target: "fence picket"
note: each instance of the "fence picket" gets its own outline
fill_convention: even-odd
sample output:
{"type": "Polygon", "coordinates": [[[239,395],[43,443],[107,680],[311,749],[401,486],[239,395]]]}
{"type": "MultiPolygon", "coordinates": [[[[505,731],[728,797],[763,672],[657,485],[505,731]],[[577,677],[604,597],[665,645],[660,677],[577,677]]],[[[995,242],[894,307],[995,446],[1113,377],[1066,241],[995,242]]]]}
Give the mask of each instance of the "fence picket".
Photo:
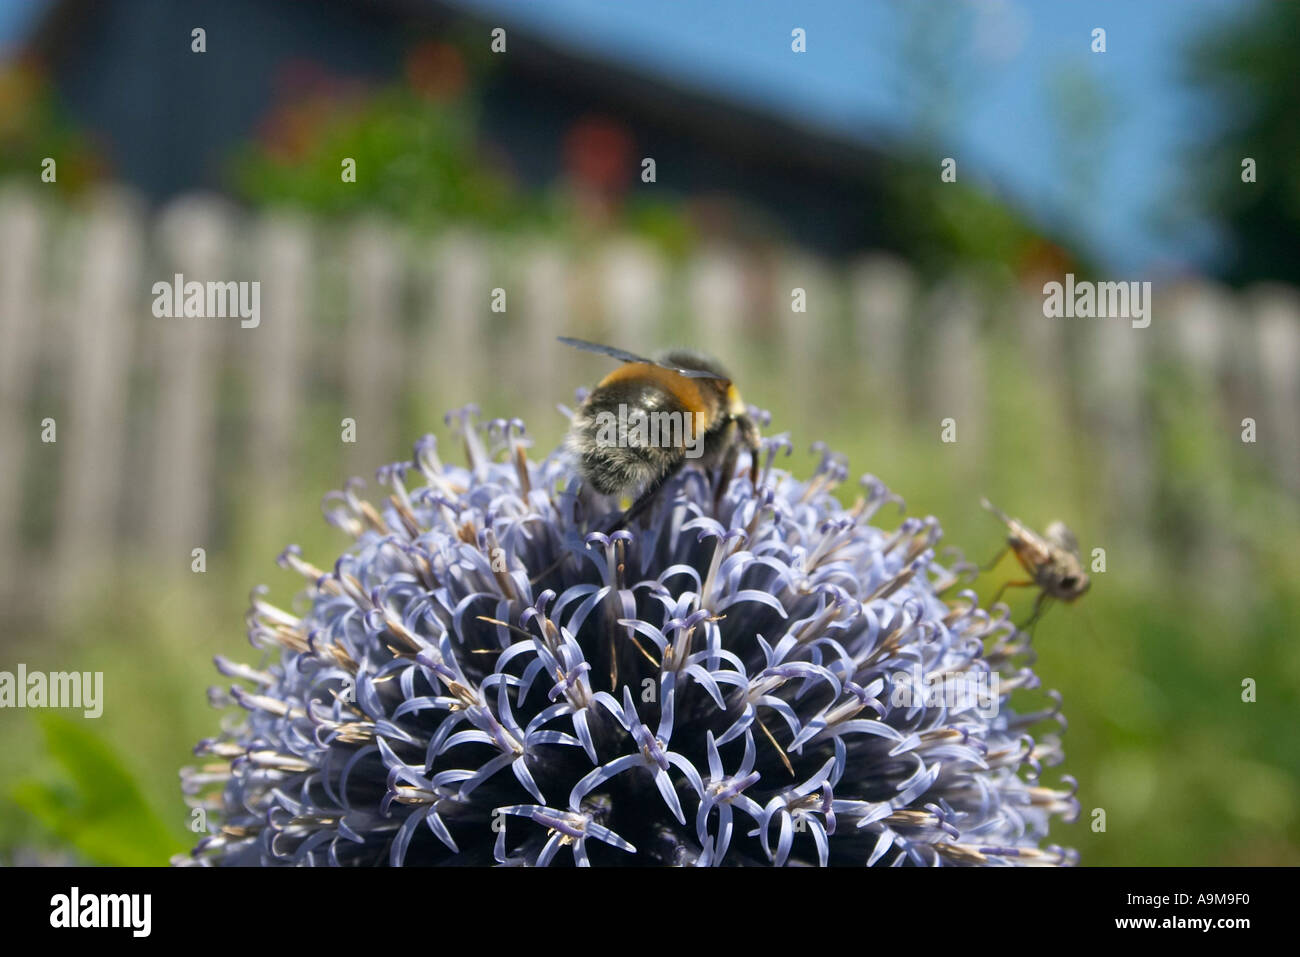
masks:
{"type": "Polygon", "coordinates": [[[490,304],[489,264],[483,244],[473,235],[455,231],[428,245],[421,273],[423,300],[422,344],[416,352],[420,357],[420,370],[413,380],[427,401],[437,403],[438,407],[430,410],[429,429],[441,424],[442,413],[471,401],[486,368],[487,328],[490,304]]]}
{"type": "Polygon", "coordinates": [[[888,400],[905,394],[905,337],[917,295],[918,282],[912,270],[901,259],[884,255],[867,256],[854,266],[850,274],[853,325],[857,359],[855,372],[867,380],[867,394],[876,404],[876,415],[896,426],[901,425],[904,410],[899,402],[888,400]]]}
{"type": "Polygon", "coordinates": [[[291,465],[296,459],[303,373],[305,364],[304,343],[311,291],[312,242],[307,224],[295,218],[273,213],[257,224],[254,240],[262,289],[260,326],[239,338],[249,351],[249,406],[250,470],[264,496],[271,500],[287,491],[291,465]]]}
{"type": "Polygon", "coordinates": [[[1294,290],[1268,285],[1256,291],[1254,309],[1257,326],[1259,365],[1263,382],[1266,421],[1260,423],[1260,443],[1266,445],[1269,456],[1284,486],[1300,493],[1300,299],[1294,290]]]}
{"type": "Polygon", "coordinates": [[[29,399],[35,376],[45,292],[41,282],[49,214],[24,187],[9,187],[0,194],[0,244],[6,253],[0,257],[0,448],[5,463],[0,470],[0,594],[7,600],[21,595],[24,587],[18,579],[28,566],[19,532],[24,480],[30,448],[39,443],[40,413],[29,408],[29,399]]]}
{"type": "Polygon", "coordinates": [[[393,422],[397,397],[400,393],[401,365],[397,331],[401,276],[398,267],[398,247],[391,230],[378,222],[368,221],[354,225],[346,242],[346,266],[348,313],[344,331],[343,382],[345,401],[342,415],[356,421],[356,442],[345,446],[345,461],[348,472],[369,480],[376,465],[401,457],[393,422]]]}
{"type": "MultiPolygon", "coordinates": [[[[217,395],[223,352],[230,337],[244,333],[237,318],[159,318],[145,314],[145,334],[153,339],[157,361],[157,388],[149,513],[150,536],[158,558],[168,567],[188,567],[192,548],[206,546],[213,505],[217,395]]],[[[159,215],[155,237],[162,267],[140,284],[144,293],[156,281],[171,282],[178,272],[186,282],[230,281],[236,278],[228,273],[234,228],[229,207],[214,198],[195,196],[176,200],[159,215]]]]}
{"type": "Polygon", "coordinates": [[[538,242],[527,247],[522,260],[520,280],[522,304],[511,304],[511,315],[518,317],[511,325],[510,337],[515,347],[514,373],[516,378],[511,391],[525,413],[523,417],[537,429],[545,419],[550,418],[548,404],[555,400],[555,377],[550,373],[560,348],[554,339],[564,331],[569,308],[569,262],[555,249],[538,242]]]}
{"type": "Polygon", "coordinates": [[[132,348],[144,301],[141,292],[143,241],[139,217],[131,201],[121,194],[98,195],[82,236],[78,289],[68,322],[70,335],[65,336],[69,373],[66,379],[66,422],[60,424],[60,439],[65,450],[55,546],[58,587],[72,588],[89,574],[102,568],[113,548],[125,462],[126,401],[132,348]]]}
{"type": "Polygon", "coordinates": [[[930,323],[930,360],[925,383],[930,397],[930,419],[923,428],[933,429],[937,439],[942,437],[941,423],[947,418],[956,422],[956,441],[953,446],[957,459],[969,467],[978,462],[987,439],[984,400],[985,378],[980,324],[981,312],[976,287],[959,277],[941,284],[930,294],[926,309],[930,323]]]}
{"type": "Polygon", "coordinates": [[[688,321],[690,325],[686,333],[686,341],[696,343],[701,351],[720,356],[735,353],[738,343],[752,344],[752,336],[743,338],[743,316],[745,304],[745,281],[741,261],[733,251],[719,246],[705,251],[694,265],[688,280],[688,321]]]}
{"type": "Polygon", "coordinates": [[[786,260],[779,270],[773,294],[772,310],[777,330],[776,342],[783,372],[795,386],[787,395],[794,403],[788,414],[802,416],[831,398],[827,393],[823,364],[823,335],[834,337],[841,310],[837,286],[822,263],[804,254],[786,260]],[[802,290],[802,311],[796,311],[798,290],[802,290]]]}
{"type": "Polygon", "coordinates": [[[1147,355],[1146,343],[1148,330],[1132,328],[1128,321],[1112,319],[1085,320],[1083,327],[1072,330],[1077,337],[1081,336],[1086,349],[1084,387],[1089,396],[1103,462],[1102,489],[1105,500],[1113,504],[1117,523],[1132,539],[1145,541],[1151,513],[1153,472],[1152,455],[1145,432],[1146,405],[1142,393],[1142,371],[1147,355]]]}
{"type": "MultiPolygon", "coordinates": [[[[1229,417],[1222,386],[1230,377],[1231,356],[1226,355],[1235,302],[1227,291],[1208,281],[1197,279],[1182,282],[1157,297],[1152,315],[1169,320],[1156,322],[1148,332],[1171,338],[1162,345],[1184,371],[1179,385],[1192,391],[1190,408],[1208,416],[1207,428],[1217,434],[1217,449],[1229,449],[1238,445],[1237,428],[1229,417]]],[[[1223,586],[1222,594],[1237,593],[1236,583],[1247,573],[1243,554],[1235,537],[1222,532],[1227,517],[1221,513],[1233,497],[1231,474],[1207,469],[1198,475],[1195,490],[1186,493],[1194,503],[1183,512],[1184,540],[1190,543],[1188,563],[1223,586]]]]}
{"type": "Polygon", "coordinates": [[[632,350],[647,350],[657,342],[661,330],[664,299],[665,270],[662,261],[644,243],[625,241],[613,245],[601,259],[601,280],[600,289],[604,315],[611,343],[632,350]]]}

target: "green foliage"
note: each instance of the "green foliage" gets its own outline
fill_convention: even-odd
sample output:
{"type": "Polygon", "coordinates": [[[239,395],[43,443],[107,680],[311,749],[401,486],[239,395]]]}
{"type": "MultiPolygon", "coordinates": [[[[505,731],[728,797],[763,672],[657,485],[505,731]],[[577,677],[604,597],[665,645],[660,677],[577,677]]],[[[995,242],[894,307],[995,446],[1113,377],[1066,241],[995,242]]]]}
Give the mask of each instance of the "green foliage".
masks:
{"type": "Polygon", "coordinates": [[[889,188],[887,207],[898,211],[890,216],[900,231],[899,241],[928,273],[938,275],[957,267],[981,266],[996,267],[1019,264],[1029,256],[1039,241],[1040,233],[1004,199],[983,188],[965,183],[959,167],[957,182],[945,183],[940,180],[938,168],[910,162],[897,165],[885,180],[889,188]]]}
{"type": "Polygon", "coordinates": [[[171,855],[183,849],[156,815],[116,749],[82,722],[47,713],[35,717],[44,735],[45,753],[63,772],[51,780],[30,776],[15,784],[10,797],[16,806],[42,825],[58,843],[75,850],[80,859],[89,864],[112,866],[143,866],[164,864],[171,855]]]}
{"type": "Polygon", "coordinates": [[[542,191],[523,188],[480,139],[477,107],[472,93],[449,97],[429,97],[408,83],[399,83],[347,101],[306,99],[283,106],[270,120],[273,137],[244,145],[231,159],[231,179],[236,192],[254,204],[292,206],[326,216],[381,215],[427,233],[460,224],[498,232],[565,234],[577,239],[590,239],[593,228],[602,235],[611,227],[640,236],[674,257],[684,254],[693,242],[693,231],[677,200],[629,196],[612,205],[608,222],[589,223],[560,188],[542,191]],[[355,182],[343,181],[345,158],[355,163],[355,182]]]}
{"type": "Polygon", "coordinates": [[[49,186],[63,193],[73,194],[81,191],[98,179],[102,170],[102,162],[92,144],[61,112],[42,73],[29,64],[20,61],[0,65],[0,178],[12,177],[31,183],[40,183],[45,158],[56,159],[56,179],[49,186]]]}
{"type": "Polygon", "coordinates": [[[1297,63],[1300,59],[1300,3],[1261,3],[1245,19],[1228,23],[1214,22],[1197,42],[1191,56],[1191,76],[1208,91],[1221,120],[1210,129],[1195,164],[1195,175],[1181,199],[1196,211],[1208,213],[1226,234],[1235,254],[1226,269],[1226,278],[1236,283],[1270,279],[1296,282],[1300,275],[1294,249],[1300,230],[1300,85],[1297,81],[1297,63]],[[1242,160],[1249,157],[1256,161],[1256,183],[1242,182],[1242,160]]]}
{"type": "Polygon", "coordinates": [[[420,97],[406,87],[393,87],[343,107],[305,102],[286,107],[295,117],[278,117],[275,125],[300,128],[293,144],[250,144],[238,154],[232,167],[237,190],[253,203],[294,205],[328,215],[376,212],[430,228],[452,222],[470,222],[494,227],[546,221],[548,214],[539,199],[516,189],[506,174],[483,161],[479,155],[474,107],[467,101],[435,102],[420,97]],[[356,182],[342,182],[344,158],[356,161],[356,182]]]}

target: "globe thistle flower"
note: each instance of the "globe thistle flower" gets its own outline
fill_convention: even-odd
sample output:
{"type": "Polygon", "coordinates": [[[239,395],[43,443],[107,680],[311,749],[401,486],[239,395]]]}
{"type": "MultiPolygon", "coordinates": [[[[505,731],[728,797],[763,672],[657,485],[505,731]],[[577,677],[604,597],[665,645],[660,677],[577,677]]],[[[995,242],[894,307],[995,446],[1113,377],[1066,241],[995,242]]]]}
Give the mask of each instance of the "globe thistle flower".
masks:
{"type": "Polygon", "coordinates": [[[466,466],[444,464],[430,435],[416,443],[413,460],[379,470],[387,501],[376,506],[360,497],[357,482],[325,500],[326,518],[356,540],[326,572],[289,547],[279,561],[309,582],[298,614],[278,609],[256,590],[247,620],[250,641],[266,655],[257,667],[216,659],[221,673],[238,681],[214,703],[242,708],[242,717],[195,750],[210,763],[181,772],[185,793],[214,822],[183,863],[386,865],[892,865],[1073,863],[1075,853],[1047,843],[1050,821],[1077,815],[1071,780],[1056,789],[1039,781],[1040,769],[1062,759],[1056,735],[1028,733],[1039,723],[1064,725],[1055,695],[1043,709],[1020,714],[1009,706],[1012,691],[1037,688],[1031,647],[1001,604],[988,612],[962,583],[966,565],[937,557],[938,521],[906,518],[890,530],[872,523],[885,506],[903,504],[869,475],[854,505],[843,507],[831,493],[848,475],[843,460],[823,448],[821,466],[805,481],[775,467],[786,437],[765,439],[755,485],[746,469],[724,478],[688,467],[667,483],[642,520],[610,534],[621,505],[585,486],[563,449],[534,462],[518,420],[478,426],[473,408],[449,417],[466,449],[466,466]]]}

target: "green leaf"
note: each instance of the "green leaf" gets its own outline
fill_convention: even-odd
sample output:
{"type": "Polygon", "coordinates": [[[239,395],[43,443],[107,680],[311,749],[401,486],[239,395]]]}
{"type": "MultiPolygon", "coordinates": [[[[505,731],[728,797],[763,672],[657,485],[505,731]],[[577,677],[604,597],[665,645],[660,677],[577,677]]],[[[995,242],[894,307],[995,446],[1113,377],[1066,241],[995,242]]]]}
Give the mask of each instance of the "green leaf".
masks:
{"type": "Polygon", "coordinates": [[[145,800],[142,791],[114,748],[85,724],[48,713],[35,719],[42,729],[48,754],[62,770],[63,776],[54,782],[31,777],[19,781],[11,791],[12,800],[51,833],[59,842],[76,850],[88,863],[109,866],[144,866],[165,864],[170,856],[182,849],[170,835],[166,826],[145,800]]]}

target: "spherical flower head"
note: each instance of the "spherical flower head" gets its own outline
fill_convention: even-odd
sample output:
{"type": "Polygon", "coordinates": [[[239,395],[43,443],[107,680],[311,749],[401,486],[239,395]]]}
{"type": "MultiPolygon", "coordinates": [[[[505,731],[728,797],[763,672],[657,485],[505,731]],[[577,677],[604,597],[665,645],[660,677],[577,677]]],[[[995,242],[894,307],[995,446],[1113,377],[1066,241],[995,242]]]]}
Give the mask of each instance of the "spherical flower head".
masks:
{"type": "Polygon", "coordinates": [[[280,561],[309,581],[299,614],[280,610],[255,592],[248,618],[249,640],[266,655],[258,666],[216,662],[238,684],[214,698],[244,713],[195,752],[214,762],[182,772],[183,788],[211,826],[184,863],[231,865],[888,865],[1072,863],[1075,853],[1046,843],[1051,818],[1077,816],[1071,781],[1056,789],[1038,781],[1041,768],[1062,758],[1055,735],[1030,736],[1033,725],[1062,726],[1058,698],[1027,714],[1011,710],[1010,695],[1037,687],[1029,642],[1000,605],[990,614],[962,584],[964,565],[935,556],[941,528],[933,518],[872,524],[903,503],[869,475],[856,502],[846,508],[831,493],[848,475],[841,458],[829,453],[806,481],[774,467],[785,437],[766,438],[759,460],[726,477],[688,466],[671,479],[631,527],[619,529],[620,501],[593,493],[564,450],[530,461],[522,422],[497,420],[481,431],[471,408],[451,418],[467,451],[466,467],[442,463],[431,435],[416,443],[413,461],[380,469],[384,503],[362,500],[355,483],[325,501],[326,517],[356,540],[326,572],[290,547],[280,561]]]}

